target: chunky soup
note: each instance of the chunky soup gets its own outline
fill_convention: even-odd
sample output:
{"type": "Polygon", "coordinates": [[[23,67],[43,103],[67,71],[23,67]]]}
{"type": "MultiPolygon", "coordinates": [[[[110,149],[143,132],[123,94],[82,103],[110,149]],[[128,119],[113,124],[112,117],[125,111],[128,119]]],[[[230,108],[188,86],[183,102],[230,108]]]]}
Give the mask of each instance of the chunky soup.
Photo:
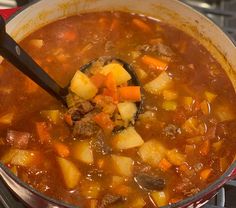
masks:
{"type": "Polygon", "coordinates": [[[68,109],[5,61],[0,66],[0,94],[1,98],[0,109],[0,160],[18,177],[40,192],[50,197],[83,207],[92,208],[128,208],[159,207],[174,203],[196,194],[222,175],[236,157],[236,114],[235,110],[236,98],[234,90],[224,71],[208,51],[195,40],[183,32],[163,22],[135,14],[119,12],[102,12],[83,14],[66,18],[50,24],[31,34],[20,43],[41,67],[63,86],[70,84],[70,93],[67,97],[68,109]],[[113,61],[106,63],[100,60],[92,64],[91,69],[86,73],[78,70],[82,65],[94,59],[106,56],[118,57],[131,64],[141,82],[141,86],[132,84],[130,75],[119,62],[113,61]],[[143,105],[136,121],[137,103],[143,100],[143,105]]]}

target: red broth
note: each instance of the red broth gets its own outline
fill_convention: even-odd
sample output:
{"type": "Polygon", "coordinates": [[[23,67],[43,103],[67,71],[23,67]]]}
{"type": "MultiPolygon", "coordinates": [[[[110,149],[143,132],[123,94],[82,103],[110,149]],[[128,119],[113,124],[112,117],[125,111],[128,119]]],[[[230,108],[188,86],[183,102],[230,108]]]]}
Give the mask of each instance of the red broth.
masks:
{"type": "MultiPolygon", "coordinates": [[[[84,14],[63,19],[50,24],[33,33],[23,40],[20,44],[27,52],[31,54],[35,61],[59,83],[63,86],[68,84],[80,66],[95,58],[102,56],[112,56],[121,58],[131,64],[135,70],[144,89],[143,94],[144,105],[141,113],[134,126],[135,132],[141,137],[143,142],[137,143],[131,148],[117,149],[117,144],[113,142],[116,133],[110,132],[104,136],[104,130],[97,125],[97,132],[103,132],[94,136],[82,135],[95,130],[87,129],[76,136],[74,129],[82,117],[74,122],[71,116],[67,118],[68,112],[66,108],[5,61],[0,66],[0,94],[1,98],[0,109],[0,160],[16,174],[19,178],[47,196],[73,204],[91,208],[122,207],[158,207],[179,201],[195,194],[205,188],[223,174],[236,157],[236,130],[235,93],[231,83],[221,67],[208,51],[195,40],[183,32],[165,23],[134,14],[119,12],[102,12],[84,14]]],[[[93,107],[98,104],[91,101],[93,107]]]]}

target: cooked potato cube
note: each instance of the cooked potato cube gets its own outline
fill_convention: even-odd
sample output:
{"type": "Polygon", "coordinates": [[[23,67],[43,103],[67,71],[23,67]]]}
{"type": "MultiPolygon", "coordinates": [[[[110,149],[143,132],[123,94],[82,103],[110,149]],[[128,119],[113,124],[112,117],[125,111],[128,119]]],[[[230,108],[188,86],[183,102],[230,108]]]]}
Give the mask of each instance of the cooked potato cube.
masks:
{"type": "Polygon", "coordinates": [[[73,92],[80,97],[86,100],[93,98],[96,95],[98,90],[91,80],[82,72],[81,71],[77,71],[71,81],[71,83],[70,88],[72,92],[73,92]]]}
{"type": "Polygon", "coordinates": [[[177,107],[177,103],[174,101],[164,101],[162,105],[162,108],[167,111],[175,111],[177,107]]]}
{"type": "Polygon", "coordinates": [[[146,142],[141,146],[138,152],[138,153],[143,161],[149,164],[154,167],[158,167],[160,160],[164,158],[166,153],[166,148],[159,142],[153,139],[146,142]]]}
{"type": "Polygon", "coordinates": [[[171,101],[169,100],[174,100],[178,98],[178,93],[176,91],[172,90],[164,90],[163,92],[163,96],[164,100],[171,101]]]}
{"type": "Polygon", "coordinates": [[[137,197],[136,196],[130,204],[129,203],[129,208],[143,208],[146,204],[145,200],[140,196],[137,197]]]}
{"type": "Polygon", "coordinates": [[[94,160],[93,156],[93,152],[89,142],[88,140],[85,140],[81,141],[75,142],[72,148],[72,154],[74,158],[83,162],[87,164],[93,164],[94,160]]]}
{"type": "Polygon", "coordinates": [[[164,206],[168,204],[168,199],[167,194],[163,191],[155,191],[150,194],[151,198],[155,204],[159,207],[160,207],[164,206]]]}
{"type": "Polygon", "coordinates": [[[125,182],[125,178],[120,176],[112,176],[111,180],[110,187],[112,187],[112,188],[122,184],[125,182]]]}
{"type": "Polygon", "coordinates": [[[137,109],[136,105],[134,104],[136,103],[130,102],[121,102],[123,103],[119,103],[117,106],[122,119],[123,120],[126,122],[129,122],[133,120],[135,115],[136,115],[137,109]]]}
{"type": "Polygon", "coordinates": [[[217,95],[211,92],[207,91],[204,92],[205,97],[209,103],[213,102],[217,96],[217,95]]]}
{"type": "Polygon", "coordinates": [[[111,155],[111,161],[113,166],[116,173],[122,176],[124,176],[131,177],[133,172],[133,163],[134,161],[130,158],[128,157],[115,155],[111,155]]]}
{"type": "Polygon", "coordinates": [[[30,167],[37,164],[40,160],[40,153],[37,151],[24,150],[18,149],[10,149],[10,150],[6,152],[0,160],[2,164],[8,164],[17,165],[25,167],[30,167]]]}
{"type": "Polygon", "coordinates": [[[81,174],[77,167],[70,161],[66,159],[59,157],[58,156],[57,160],[61,170],[64,180],[65,184],[68,189],[72,189],[76,187],[74,186],[77,186],[80,180],[81,176],[81,174]]]}
{"type": "Polygon", "coordinates": [[[119,85],[120,85],[127,82],[127,81],[131,79],[131,76],[130,75],[120,64],[116,63],[110,63],[112,64],[108,64],[104,66],[100,72],[101,74],[106,75],[110,73],[110,71],[113,75],[116,81],[116,84],[119,85]]]}
{"type": "Polygon", "coordinates": [[[168,89],[172,86],[173,82],[171,77],[169,77],[169,76],[165,71],[161,73],[158,77],[153,80],[149,82],[144,85],[144,89],[148,92],[152,94],[154,94],[158,95],[164,90],[168,89]]]}
{"type": "Polygon", "coordinates": [[[186,161],[186,155],[185,155],[181,153],[176,149],[173,149],[167,152],[167,157],[168,161],[172,163],[174,165],[178,166],[182,164],[186,161]]]}
{"type": "Polygon", "coordinates": [[[113,140],[113,144],[116,149],[120,149],[120,150],[124,149],[128,149],[136,147],[141,146],[144,142],[141,137],[136,131],[134,128],[135,127],[128,127],[128,128],[120,132],[116,135],[114,136],[113,140]]]}

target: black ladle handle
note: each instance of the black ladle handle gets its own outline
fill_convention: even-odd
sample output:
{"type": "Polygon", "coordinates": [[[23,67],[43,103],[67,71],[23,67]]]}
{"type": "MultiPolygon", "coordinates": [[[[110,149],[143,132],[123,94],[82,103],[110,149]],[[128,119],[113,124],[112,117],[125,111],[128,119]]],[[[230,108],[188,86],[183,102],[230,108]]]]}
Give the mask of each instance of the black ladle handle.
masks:
{"type": "Polygon", "coordinates": [[[65,96],[66,96],[68,92],[66,88],[63,88],[58,85],[36,62],[17,44],[6,32],[5,26],[5,22],[2,16],[0,16],[0,55],[4,57],[6,59],[18,69],[31,79],[41,87],[53,96],[60,100],[65,104],[65,96]]]}

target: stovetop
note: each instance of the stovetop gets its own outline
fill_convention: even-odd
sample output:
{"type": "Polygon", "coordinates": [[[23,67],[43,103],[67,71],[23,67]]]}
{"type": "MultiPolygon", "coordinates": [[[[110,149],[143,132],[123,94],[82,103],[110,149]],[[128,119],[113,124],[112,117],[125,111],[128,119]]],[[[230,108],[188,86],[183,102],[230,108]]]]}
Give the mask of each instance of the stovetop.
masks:
{"type": "MultiPolygon", "coordinates": [[[[183,2],[188,4],[204,14],[212,20],[217,24],[236,42],[236,0],[180,0],[183,2]]],[[[217,195],[209,202],[202,208],[236,208],[236,180],[231,180],[233,181],[228,182],[225,186],[221,188],[217,195]]],[[[21,6],[25,4],[30,2],[32,0],[0,0],[0,8],[9,8],[17,6],[21,6]]],[[[0,184],[0,208],[10,208],[5,201],[1,194],[7,191],[6,187],[0,184]]],[[[24,208],[24,205],[22,204],[11,195],[11,200],[16,200],[15,205],[16,208],[24,208]]]]}

